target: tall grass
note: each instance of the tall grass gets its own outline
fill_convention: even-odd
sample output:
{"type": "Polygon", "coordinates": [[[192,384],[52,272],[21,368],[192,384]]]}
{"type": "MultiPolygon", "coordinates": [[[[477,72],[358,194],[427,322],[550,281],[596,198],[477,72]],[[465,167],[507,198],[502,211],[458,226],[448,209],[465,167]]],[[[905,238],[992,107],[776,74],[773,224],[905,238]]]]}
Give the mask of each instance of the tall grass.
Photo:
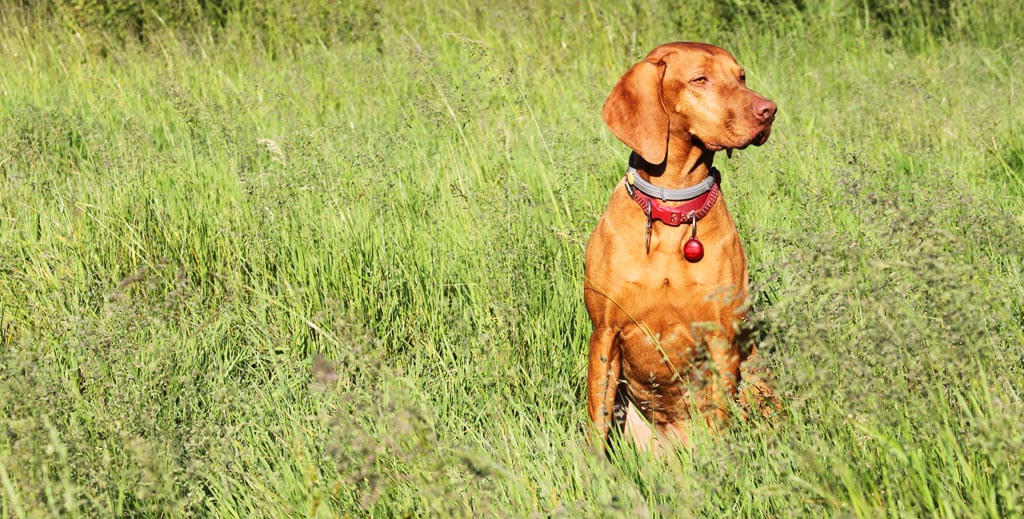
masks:
{"type": "Polygon", "coordinates": [[[485,8],[454,2],[387,3],[372,7],[309,0],[275,7],[236,2],[5,4],[0,13],[0,517],[266,516],[1018,517],[1024,515],[1024,400],[1024,135],[1019,126],[1024,10],[1015,2],[718,2],[608,3],[512,2],[485,8]],[[746,67],[752,86],[779,103],[780,115],[770,143],[718,163],[748,253],[762,343],[787,408],[779,417],[736,423],[721,435],[697,434],[694,448],[664,462],[620,446],[607,458],[589,449],[583,391],[589,322],[582,305],[583,247],[625,165],[626,149],[602,127],[599,108],[617,77],[658,42],[708,40],[732,50],[746,67]]]}

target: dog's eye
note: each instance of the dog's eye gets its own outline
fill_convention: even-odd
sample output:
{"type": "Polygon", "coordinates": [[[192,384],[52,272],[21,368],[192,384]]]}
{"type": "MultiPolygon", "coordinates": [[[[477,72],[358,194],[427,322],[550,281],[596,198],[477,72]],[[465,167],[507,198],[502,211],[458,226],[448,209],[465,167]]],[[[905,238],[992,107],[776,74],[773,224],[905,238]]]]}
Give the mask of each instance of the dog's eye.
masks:
{"type": "Polygon", "coordinates": [[[745,73],[741,73],[739,77],[739,81],[742,83],[745,83],[746,79],[745,73]]]}
{"type": "Polygon", "coordinates": [[[708,80],[705,76],[699,76],[699,77],[692,79],[691,82],[692,83],[700,85],[706,84],[708,80]]]}

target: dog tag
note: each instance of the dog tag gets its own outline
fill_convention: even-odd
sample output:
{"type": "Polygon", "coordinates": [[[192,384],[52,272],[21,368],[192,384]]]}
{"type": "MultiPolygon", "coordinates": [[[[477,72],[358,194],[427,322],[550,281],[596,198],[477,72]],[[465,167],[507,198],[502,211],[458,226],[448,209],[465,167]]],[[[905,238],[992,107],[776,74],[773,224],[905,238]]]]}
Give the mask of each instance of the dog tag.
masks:
{"type": "Polygon", "coordinates": [[[652,225],[653,221],[651,215],[651,206],[648,202],[647,211],[647,216],[645,234],[645,243],[646,253],[649,254],[650,244],[650,240],[652,225]]]}
{"type": "Polygon", "coordinates": [[[691,262],[696,262],[702,259],[704,252],[703,244],[697,239],[697,222],[696,213],[691,213],[691,220],[692,234],[690,239],[683,245],[683,254],[686,259],[691,262]]]}

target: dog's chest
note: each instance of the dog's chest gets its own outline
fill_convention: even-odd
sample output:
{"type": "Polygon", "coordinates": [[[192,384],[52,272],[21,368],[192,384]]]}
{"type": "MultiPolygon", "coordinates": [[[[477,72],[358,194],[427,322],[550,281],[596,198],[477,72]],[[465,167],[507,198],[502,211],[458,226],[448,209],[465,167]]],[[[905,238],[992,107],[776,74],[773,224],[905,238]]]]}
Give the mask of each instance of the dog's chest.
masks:
{"type": "Polygon", "coordinates": [[[678,272],[666,271],[648,272],[620,286],[619,300],[624,302],[623,307],[627,321],[642,321],[648,329],[656,333],[667,332],[674,326],[681,325],[688,327],[690,323],[709,321],[718,322],[733,305],[735,289],[730,290],[725,286],[703,282],[699,277],[678,272]],[[729,297],[717,297],[729,293],[729,297]]]}
{"type": "Polygon", "coordinates": [[[726,286],[736,286],[743,274],[729,255],[723,254],[717,242],[711,242],[708,252],[698,263],[685,260],[682,250],[682,243],[686,235],[677,228],[665,230],[652,238],[651,251],[645,254],[632,256],[633,266],[618,265],[614,272],[623,280],[623,288],[631,292],[633,297],[651,296],[661,298],[660,304],[679,298],[691,301],[702,298],[726,286]]]}
{"type": "Polygon", "coordinates": [[[588,307],[597,326],[626,327],[636,320],[643,320],[650,325],[659,322],[689,326],[691,322],[711,321],[722,322],[733,317],[733,312],[745,295],[746,266],[741,245],[733,223],[721,200],[707,217],[698,223],[700,236],[705,248],[704,257],[696,262],[687,261],[683,254],[683,243],[693,234],[689,225],[671,226],[656,221],[652,227],[648,251],[645,242],[645,219],[631,199],[624,195],[615,197],[595,230],[587,249],[587,283],[596,291],[588,298],[588,307]]]}

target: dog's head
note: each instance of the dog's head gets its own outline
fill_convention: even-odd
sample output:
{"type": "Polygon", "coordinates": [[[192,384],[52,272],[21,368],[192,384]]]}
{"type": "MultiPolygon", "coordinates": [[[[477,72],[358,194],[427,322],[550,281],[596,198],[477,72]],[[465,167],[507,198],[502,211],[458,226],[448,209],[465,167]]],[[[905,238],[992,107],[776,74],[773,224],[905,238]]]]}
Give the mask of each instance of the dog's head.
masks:
{"type": "Polygon", "coordinates": [[[665,161],[670,139],[680,139],[702,149],[713,152],[764,144],[768,139],[777,109],[776,104],[746,87],[744,70],[730,53],[718,47],[699,43],[671,43],[657,47],[642,61],[634,65],[618,82],[604,105],[602,116],[614,134],[650,164],[659,164],[665,161]]]}

